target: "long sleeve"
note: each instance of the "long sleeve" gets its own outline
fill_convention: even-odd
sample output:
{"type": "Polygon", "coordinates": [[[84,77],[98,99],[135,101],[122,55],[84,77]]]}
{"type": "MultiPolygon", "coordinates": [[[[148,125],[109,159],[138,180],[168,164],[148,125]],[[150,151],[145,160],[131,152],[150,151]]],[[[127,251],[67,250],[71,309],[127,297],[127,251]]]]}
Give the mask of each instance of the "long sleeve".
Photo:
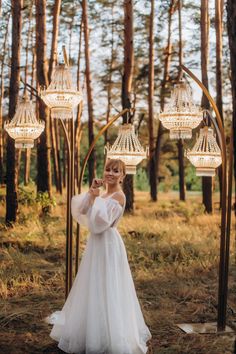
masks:
{"type": "Polygon", "coordinates": [[[76,221],[82,225],[87,226],[88,226],[88,215],[91,209],[92,205],[91,200],[92,200],[92,196],[87,192],[83,193],[73,196],[71,202],[71,212],[73,217],[76,221]]]}
{"type": "Polygon", "coordinates": [[[106,200],[100,197],[96,198],[91,209],[88,220],[88,226],[91,232],[95,234],[98,234],[103,232],[114,224],[117,219],[121,216],[123,209],[122,207],[116,199],[110,198],[106,200]]]}

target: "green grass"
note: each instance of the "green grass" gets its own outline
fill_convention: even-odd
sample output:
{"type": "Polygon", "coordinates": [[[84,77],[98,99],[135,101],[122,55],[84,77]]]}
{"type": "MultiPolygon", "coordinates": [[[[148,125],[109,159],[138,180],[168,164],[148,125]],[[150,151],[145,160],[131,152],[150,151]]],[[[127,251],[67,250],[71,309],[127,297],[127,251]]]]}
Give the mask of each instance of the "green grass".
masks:
{"type": "MultiPolygon", "coordinates": [[[[139,298],[145,318],[153,336],[152,343],[154,354],[227,354],[234,353],[233,346],[235,335],[186,335],[175,324],[186,322],[208,322],[215,321],[217,317],[217,304],[220,220],[220,215],[218,210],[211,216],[204,214],[200,201],[201,196],[197,194],[187,194],[187,203],[179,202],[177,193],[160,193],[158,203],[150,202],[148,192],[135,191],[135,210],[133,215],[125,215],[118,226],[126,246],[130,266],[139,298]]],[[[56,197],[57,204],[53,209],[51,215],[43,216],[38,204],[20,204],[18,221],[13,228],[7,229],[4,224],[3,213],[0,217],[0,258],[1,262],[0,279],[1,310],[0,315],[0,341],[1,353],[60,353],[56,343],[49,337],[50,327],[42,320],[50,313],[61,308],[64,302],[65,248],[65,196],[56,197]]],[[[228,324],[235,328],[236,312],[235,297],[236,291],[235,242],[232,231],[231,248],[231,257],[227,319],[228,324]]],[[[82,254],[86,244],[87,231],[82,229],[80,254],[82,254]]],[[[1,200],[1,210],[4,210],[4,200],[1,200]]]]}

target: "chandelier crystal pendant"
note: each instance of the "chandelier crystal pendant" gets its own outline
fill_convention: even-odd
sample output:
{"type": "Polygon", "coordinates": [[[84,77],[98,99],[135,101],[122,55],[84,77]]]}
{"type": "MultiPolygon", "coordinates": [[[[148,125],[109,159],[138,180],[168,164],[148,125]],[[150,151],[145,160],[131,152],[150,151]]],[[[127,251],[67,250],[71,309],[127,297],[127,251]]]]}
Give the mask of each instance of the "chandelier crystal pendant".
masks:
{"type": "Polygon", "coordinates": [[[192,129],[196,128],[199,125],[203,118],[203,114],[201,108],[195,105],[193,101],[192,96],[191,90],[188,84],[182,81],[175,85],[173,90],[171,93],[171,98],[169,103],[165,107],[164,111],[160,113],[159,118],[162,123],[164,127],[170,130],[170,139],[190,139],[192,136],[192,129]]]}
{"type": "Polygon", "coordinates": [[[108,144],[105,146],[105,150],[107,150],[107,158],[116,159],[120,159],[125,163],[126,167],[126,174],[136,174],[136,166],[144,159],[148,157],[148,148],[144,149],[141,145],[136,134],[135,133],[133,124],[123,124],[119,130],[118,136],[112,146],[108,144]]]}
{"type": "Polygon", "coordinates": [[[51,114],[52,118],[65,120],[73,118],[73,109],[79,104],[82,99],[82,95],[80,91],[77,91],[75,87],[72,82],[72,77],[70,69],[68,65],[64,64],[58,64],[54,69],[52,76],[52,80],[50,84],[47,89],[41,89],[40,94],[41,98],[45,103],[51,110],[51,114]]]}
{"type": "Polygon", "coordinates": [[[213,129],[206,126],[204,128],[200,129],[200,133],[195,145],[192,150],[186,150],[186,156],[190,161],[196,168],[196,176],[215,176],[215,169],[221,165],[222,161],[221,152],[219,147],[216,141],[216,139],[213,133],[213,129]]]}
{"type": "Polygon", "coordinates": [[[34,147],[34,140],[38,138],[46,126],[44,121],[38,121],[35,114],[35,109],[32,103],[26,95],[22,100],[17,106],[15,115],[11,121],[6,121],[4,124],[4,128],[7,132],[15,141],[15,148],[30,148],[34,147]]]}

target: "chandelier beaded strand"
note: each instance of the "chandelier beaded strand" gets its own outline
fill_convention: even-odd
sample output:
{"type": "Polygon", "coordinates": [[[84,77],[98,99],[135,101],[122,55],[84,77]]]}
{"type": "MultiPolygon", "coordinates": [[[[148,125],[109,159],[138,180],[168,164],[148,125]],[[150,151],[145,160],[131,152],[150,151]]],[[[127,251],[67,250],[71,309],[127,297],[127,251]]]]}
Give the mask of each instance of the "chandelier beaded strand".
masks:
{"type": "Polygon", "coordinates": [[[196,176],[215,176],[215,169],[220,166],[222,162],[221,153],[220,149],[216,141],[216,139],[213,133],[213,129],[206,126],[204,128],[200,129],[200,133],[198,138],[192,150],[186,150],[186,156],[190,161],[196,168],[196,176]]]}
{"type": "Polygon", "coordinates": [[[165,107],[164,111],[160,113],[159,118],[162,123],[164,127],[170,130],[170,139],[190,139],[192,136],[192,129],[196,128],[199,125],[203,118],[203,114],[201,108],[195,105],[192,99],[192,95],[191,90],[188,84],[182,81],[175,85],[173,90],[171,93],[171,98],[169,103],[165,107]]]}
{"type": "Polygon", "coordinates": [[[133,124],[123,124],[120,128],[117,138],[112,146],[108,144],[105,146],[105,150],[107,150],[107,158],[121,159],[125,163],[126,167],[126,174],[136,174],[136,167],[143,159],[147,158],[148,154],[148,148],[144,149],[141,145],[136,134],[135,133],[133,124]]]}
{"type": "Polygon", "coordinates": [[[30,148],[34,147],[34,140],[37,139],[44,129],[45,127],[45,122],[37,120],[35,113],[35,109],[32,103],[26,95],[22,100],[22,101],[18,103],[15,114],[12,120],[4,122],[4,128],[7,132],[15,141],[15,148],[30,148]]]}

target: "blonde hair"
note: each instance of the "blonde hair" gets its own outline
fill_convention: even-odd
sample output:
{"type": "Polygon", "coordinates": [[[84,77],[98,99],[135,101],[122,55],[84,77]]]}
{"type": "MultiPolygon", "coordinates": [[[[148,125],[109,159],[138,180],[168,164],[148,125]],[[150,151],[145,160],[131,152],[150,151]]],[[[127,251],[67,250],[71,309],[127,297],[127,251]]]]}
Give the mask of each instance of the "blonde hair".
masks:
{"type": "Polygon", "coordinates": [[[119,171],[121,171],[123,175],[124,178],[126,174],[126,168],[125,164],[122,160],[118,159],[107,159],[105,164],[105,168],[107,167],[111,167],[111,168],[115,167],[119,169],[119,171]]]}

